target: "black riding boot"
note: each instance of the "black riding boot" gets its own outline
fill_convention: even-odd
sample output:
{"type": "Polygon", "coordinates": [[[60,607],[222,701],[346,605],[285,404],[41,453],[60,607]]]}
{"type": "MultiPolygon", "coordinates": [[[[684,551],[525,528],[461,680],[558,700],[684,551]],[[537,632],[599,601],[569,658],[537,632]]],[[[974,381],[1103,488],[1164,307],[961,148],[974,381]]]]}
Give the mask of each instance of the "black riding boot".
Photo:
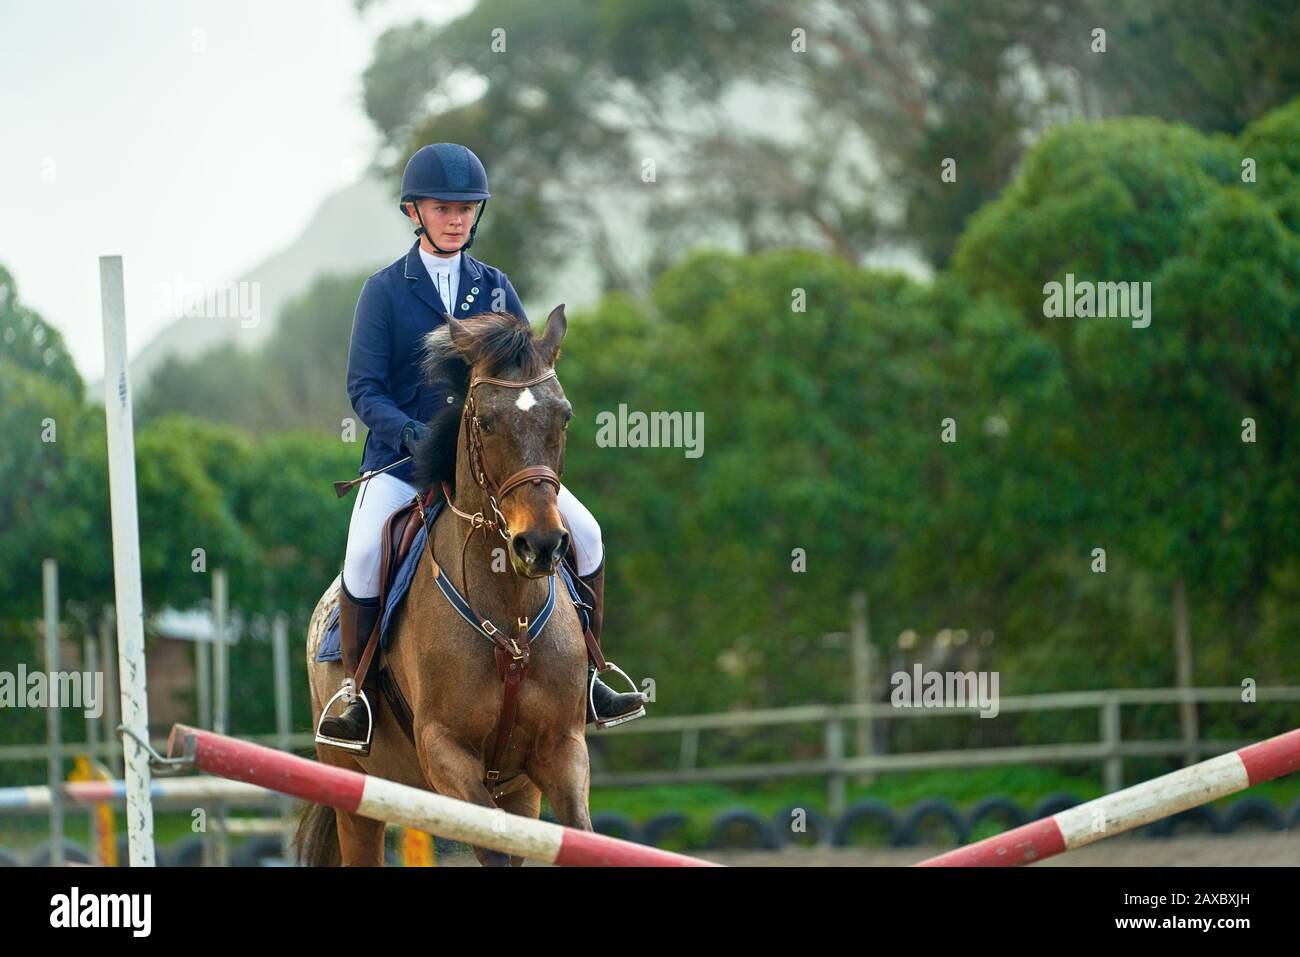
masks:
{"type": "MultiPolygon", "coordinates": [[[[645,717],[644,704],[646,700],[644,693],[638,691],[622,693],[615,692],[596,677],[587,706],[587,723],[597,722],[600,727],[613,723],[619,723],[639,717],[645,717]],[[595,711],[593,714],[592,703],[594,698],[595,711]]],[[[590,686],[594,665],[588,664],[588,682],[590,686]]]]}
{"type": "MultiPolygon", "coordinates": [[[[626,722],[645,715],[644,705],[647,699],[643,692],[637,691],[618,693],[606,685],[598,678],[591,684],[594,665],[589,661],[587,686],[591,692],[587,704],[587,723],[597,722],[598,727],[626,722]],[[594,714],[592,707],[593,699],[595,706],[594,714]]],[[[598,644],[603,623],[605,561],[602,557],[602,562],[595,571],[586,576],[579,579],[591,589],[591,631],[598,644]]],[[[580,588],[580,598],[587,598],[580,588]]]]}
{"type": "MultiPolygon", "coordinates": [[[[377,625],[381,613],[378,596],[367,599],[354,599],[341,582],[339,619],[341,651],[346,678],[354,675],[371,634],[377,625]]],[[[319,733],[324,736],[361,743],[365,741],[369,724],[366,705],[359,696],[351,701],[340,715],[326,717],[320,722],[319,733]]],[[[370,679],[375,670],[376,656],[362,686],[374,709],[377,703],[375,683],[370,679]]]]}

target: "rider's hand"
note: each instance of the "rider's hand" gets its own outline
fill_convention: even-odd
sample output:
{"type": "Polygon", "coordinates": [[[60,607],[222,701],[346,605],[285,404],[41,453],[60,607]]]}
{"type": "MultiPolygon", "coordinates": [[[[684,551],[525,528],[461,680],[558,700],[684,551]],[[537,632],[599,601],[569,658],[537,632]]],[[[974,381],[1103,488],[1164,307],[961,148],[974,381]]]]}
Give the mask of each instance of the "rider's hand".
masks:
{"type": "Polygon", "coordinates": [[[431,430],[425,424],[413,419],[407,422],[401,433],[401,440],[408,452],[412,452],[417,444],[429,435],[431,430]]]}

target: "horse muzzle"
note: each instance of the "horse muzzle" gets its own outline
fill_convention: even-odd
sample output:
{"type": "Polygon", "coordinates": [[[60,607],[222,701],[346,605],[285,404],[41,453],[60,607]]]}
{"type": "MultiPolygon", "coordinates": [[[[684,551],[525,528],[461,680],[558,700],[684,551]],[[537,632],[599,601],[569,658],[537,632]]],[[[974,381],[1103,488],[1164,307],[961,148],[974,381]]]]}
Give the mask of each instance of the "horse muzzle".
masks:
{"type": "Polygon", "coordinates": [[[512,533],[509,544],[510,556],[515,569],[520,575],[530,578],[544,578],[555,573],[569,545],[569,534],[562,526],[546,531],[528,530],[512,533]]]}

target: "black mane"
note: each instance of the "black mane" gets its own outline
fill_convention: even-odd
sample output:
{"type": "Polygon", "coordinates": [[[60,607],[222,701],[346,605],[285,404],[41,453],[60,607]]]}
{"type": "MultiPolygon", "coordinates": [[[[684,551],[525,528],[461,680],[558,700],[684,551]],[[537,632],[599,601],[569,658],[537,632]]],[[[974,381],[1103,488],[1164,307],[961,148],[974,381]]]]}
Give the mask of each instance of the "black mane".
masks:
{"type": "Polygon", "coordinates": [[[481,314],[456,321],[470,334],[464,351],[451,342],[449,327],[445,323],[425,336],[421,367],[427,383],[451,396],[452,402],[442,402],[427,423],[431,434],[413,450],[414,484],[422,492],[439,487],[444,480],[454,489],[457,446],[460,424],[472,368],[479,367],[482,375],[506,378],[530,378],[544,371],[548,364],[527,320],[507,312],[481,314]]]}

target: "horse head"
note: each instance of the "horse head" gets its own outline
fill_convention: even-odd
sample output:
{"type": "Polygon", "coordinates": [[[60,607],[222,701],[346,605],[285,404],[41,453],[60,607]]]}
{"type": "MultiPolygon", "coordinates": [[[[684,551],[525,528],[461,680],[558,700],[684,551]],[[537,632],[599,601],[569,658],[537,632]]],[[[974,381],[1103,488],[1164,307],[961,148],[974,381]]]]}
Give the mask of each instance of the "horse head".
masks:
{"type": "Polygon", "coordinates": [[[453,392],[446,407],[438,410],[429,422],[432,434],[415,453],[417,484],[427,489],[444,480],[455,487],[460,508],[474,509],[504,537],[514,570],[523,577],[540,578],[553,574],[569,545],[569,536],[562,523],[557,500],[564,464],[565,434],[572,410],[553,368],[568,325],[562,305],[550,312],[543,335],[537,338],[526,320],[508,313],[486,313],[463,319],[450,318],[426,337],[424,367],[427,379],[453,392]]]}

